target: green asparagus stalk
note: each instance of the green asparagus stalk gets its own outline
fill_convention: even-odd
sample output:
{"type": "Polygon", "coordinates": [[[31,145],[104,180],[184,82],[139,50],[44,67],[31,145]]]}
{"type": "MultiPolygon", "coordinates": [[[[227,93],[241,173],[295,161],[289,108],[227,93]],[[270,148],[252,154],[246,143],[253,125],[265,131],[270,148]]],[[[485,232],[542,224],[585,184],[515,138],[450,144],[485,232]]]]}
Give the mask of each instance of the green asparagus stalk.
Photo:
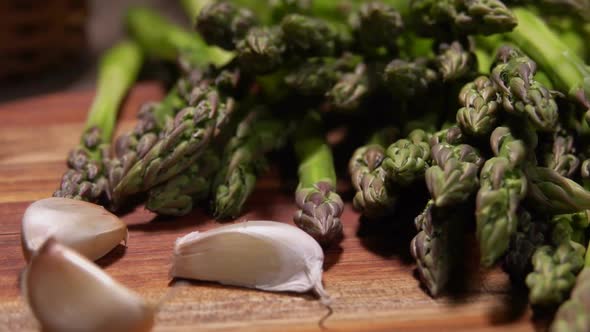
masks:
{"type": "Polygon", "coordinates": [[[213,1],[202,8],[199,13],[196,20],[196,29],[208,44],[217,46],[227,50],[234,50],[237,42],[245,36],[249,29],[258,24],[258,21],[253,12],[243,7],[234,5],[231,1],[213,1]]]}
{"type": "Polygon", "coordinates": [[[462,205],[455,206],[451,208],[444,208],[436,206],[432,199],[427,204],[425,210],[415,220],[415,224],[419,232],[412,240],[410,246],[410,250],[417,263],[417,269],[421,282],[424,284],[431,296],[437,297],[445,290],[450,278],[451,271],[459,260],[463,230],[462,221],[465,217],[463,212],[467,209],[462,205]]]}
{"type": "Polygon", "coordinates": [[[520,5],[534,5],[539,9],[542,14],[551,15],[567,15],[567,17],[575,17],[586,21],[590,21],[590,1],[586,0],[511,0],[506,2],[511,4],[520,5]]]}
{"type": "Polygon", "coordinates": [[[245,35],[243,39],[239,40],[236,44],[236,50],[241,67],[246,71],[255,74],[267,74],[277,70],[284,60],[283,57],[286,48],[281,30],[277,27],[256,27],[250,29],[245,35]]]}
{"type": "Polygon", "coordinates": [[[403,29],[403,23],[402,18],[398,11],[391,6],[383,2],[377,1],[370,1],[362,4],[358,11],[351,18],[351,23],[358,48],[368,55],[373,55],[378,54],[380,49],[384,48],[391,53],[395,53],[398,47],[396,41],[403,29]]]}
{"type": "Polygon", "coordinates": [[[395,59],[387,65],[384,71],[383,77],[385,85],[391,92],[395,96],[406,99],[417,96],[424,95],[433,84],[439,79],[437,73],[428,66],[428,60],[424,58],[419,58],[413,61],[407,61],[399,59],[395,59]]]}
{"type": "Polygon", "coordinates": [[[382,166],[390,180],[395,183],[403,186],[408,185],[423,177],[424,173],[428,167],[429,162],[431,157],[429,144],[425,142],[415,142],[405,139],[401,139],[389,146],[386,152],[387,158],[383,161],[382,166]]]}
{"type": "Polygon", "coordinates": [[[148,197],[145,207],[151,211],[162,215],[181,216],[186,215],[192,211],[194,206],[204,201],[208,198],[212,183],[212,179],[221,164],[218,153],[212,149],[209,149],[204,152],[196,162],[183,172],[175,176],[169,180],[149,190],[148,197]]]}
{"type": "Polygon", "coordinates": [[[180,95],[176,87],[172,89],[161,103],[157,103],[153,102],[144,104],[140,110],[137,116],[138,121],[133,130],[118,137],[115,142],[114,149],[114,157],[109,159],[105,164],[107,169],[109,182],[113,188],[120,182],[121,178],[137,160],[143,157],[156,143],[160,135],[169,121],[174,117],[175,113],[186,106],[186,102],[180,95]]]}
{"type": "Polygon", "coordinates": [[[416,259],[418,272],[422,281],[432,296],[436,297],[443,291],[449,280],[450,269],[451,265],[451,257],[449,247],[449,227],[451,223],[447,214],[447,209],[442,209],[435,206],[434,202],[430,200],[422,214],[415,218],[415,223],[419,232],[413,239],[410,246],[412,256],[416,259]]]}
{"type": "Polygon", "coordinates": [[[241,212],[244,204],[254,189],[257,177],[262,173],[266,165],[265,154],[270,151],[283,145],[289,132],[287,122],[273,117],[267,110],[261,109],[249,114],[239,125],[235,135],[230,141],[225,149],[220,169],[217,173],[213,188],[213,208],[215,219],[236,218],[241,212]]]}
{"type": "Polygon", "coordinates": [[[433,147],[438,144],[444,143],[452,145],[457,145],[461,144],[465,142],[465,137],[459,126],[455,125],[450,125],[452,126],[447,127],[432,134],[428,140],[430,146],[433,147]]]}
{"type": "Polygon", "coordinates": [[[360,191],[362,179],[380,166],[385,157],[385,146],[389,145],[397,134],[397,130],[388,127],[374,133],[370,138],[366,145],[362,146],[355,150],[348,164],[348,168],[353,187],[356,191],[360,191]]]}
{"type": "Polygon", "coordinates": [[[327,21],[299,14],[291,14],[283,18],[280,24],[282,35],[289,52],[298,56],[302,56],[306,57],[313,56],[333,56],[338,45],[337,32],[329,25],[327,21]]]}
{"type": "Polygon", "coordinates": [[[517,24],[517,19],[505,5],[500,0],[415,0],[410,2],[410,13],[418,25],[421,32],[430,36],[439,36],[450,33],[463,35],[472,34],[478,34],[487,35],[511,31],[517,24]]]}
{"type": "MultiPolygon", "coordinates": [[[[557,33],[560,39],[567,45],[583,60],[587,60],[588,52],[589,51],[584,34],[584,26],[579,21],[572,17],[555,16],[546,18],[545,20],[551,29],[557,33]]],[[[587,2],[590,10],[590,1],[586,0],[581,0],[587,2]]],[[[590,14],[586,13],[586,14],[590,19],[590,14]]]]}
{"type": "Polygon", "coordinates": [[[457,260],[452,257],[458,254],[452,247],[451,243],[460,239],[461,221],[460,211],[465,209],[464,205],[476,192],[479,184],[478,171],[483,161],[477,150],[470,146],[465,144],[454,145],[442,142],[432,146],[432,152],[433,166],[427,169],[425,176],[426,183],[432,198],[428,203],[423,213],[416,218],[415,222],[419,232],[411,242],[411,252],[417,263],[417,268],[420,278],[432,296],[436,297],[444,290],[449,280],[450,272],[457,260]]]}
{"type": "Polygon", "coordinates": [[[456,121],[463,132],[473,136],[484,137],[490,134],[495,127],[498,121],[498,113],[501,102],[501,97],[495,84],[487,76],[480,76],[473,81],[465,85],[461,91],[459,97],[460,102],[463,107],[458,110],[456,117],[456,121]]]}
{"type": "MultiPolygon", "coordinates": [[[[208,44],[218,46],[227,50],[235,50],[240,64],[244,71],[256,74],[266,74],[272,72],[282,64],[285,47],[281,30],[277,27],[259,27],[258,19],[253,12],[237,3],[226,1],[213,1],[202,7],[196,19],[196,28],[208,44]]],[[[255,6],[256,10],[262,7],[255,6]]]]}
{"type": "Polygon", "coordinates": [[[142,7],[134,7],[128,10],[125,21],[127,29],[132,38],[136,40],[147,55],[170,61],[176,61],[180,58],[193,66],[203,66],[210,63],[220,66],[227,64],[233,57],[231,53],[212,47],[208,47],[202,39],[196,34],[188,32],[177,26],[150,9],[142,7]]]}
{"type": "Polygon", "coordinates": [[[530,167],[526,169],[529,186],[528,198],[533,202],[538,210],[554,214],[565,213],[572,213],[588,209],[590,209],[590,193],[577,183],[563,176],[551,169],[544,167],[530,167]]]}
{"type": "Polygon", "coordinates": [[[425,179],[434,204],[439,207],[446,207],[458,204],[464,202],[477,191],[479,184],[478,172],[484,161],[484,160],[476,149],[471,146],[464,144],[454,146],[446,143],[439,143],[432,148],[433,163],[435,164],[426,170],[425,179]]]}
{"type": "Polygon", "coordinates": [[[369,95],[372,87],[370,85],[367,64],[361,63],[356,66],[353,72],[343,74],[339,81],[335,83],[333,87],[327,92],[326,96],[332,106],[339,110],[350,111],[358,108],[367,95],[369,95]]]}
{"type": "Polygon", "coordinates": [[[555,171],[559,174],[566,177],[571,178],[577,173],[581,162],[579,158],[573,153],[575,149],[574,144],[574,139],[573,135],[570,135],[562,130],[555,133],[552,139],[551,150],[547,151],[544,156],[545,166],[555,171]]]}
{"type": "Polygon", "coordinates": [[[536,71],[536,64],[519,50],[508,46],[504,46],[499,51],[497,57],[502,63],[495,66],[490,77],[498,87],[502,97],[502,104],[505,111],[513,113],[525,114],[530,122],[536,129],[546,131],[554,131],[558,120],[557,105],[553,95],[550,90],[533,78],[536,71]]]}
{"type": "Polygon", "coordinates": [[[319,114],[312,112],[306,118],[302,124],[298,126],[296,133],[295,148],[296,154],[299,161],[299,184],[296,191],[296,203],[299,209],[294,216],[295,224],[313,237],[323,246],[327,246],[339,240],[342,236],[342,225],[340,219],[344,205],[342,200],[336,191],[336,176],[331,149],[326,142],[320,127],[320,121],[319,114]]]}
{"type": "Polygon", "coordinates": [[[143,192],[171,178],[190,167],[224,126],[234,110],[234,99],[224,95],[217,90],[216,86],[209,81],[203,80],[201,85],[193,88],[189,107],[183,109],[175,116],[174,120],[166,131],[144,156],[136,161],[123,176],[113,191],[113,199],[115,207],[120,206],[129,196],[143,192]]]}
{"type": "Polygon", "coordinates": [[[565,300],[575,283],[576,275],[581,271],[584,266],[584,258],[585,248],[581,245],[572,241],[565,241],[552,246],[548,245],[538,248],[535,252],[532,258],[532,262],[534,269],[526,278],[526,283],[530,290],[529,299],[532,304],[546,306],[560,304],[565,300]]]}
{"type": "Polygon", "coordinates": [[[556,305],[562,303],[567,297],[574,284],[577,273],[583,268],[586,239],[586,231],[590,223],[590,211],[583,211],[575,213],[554,216],[551,221],[552,226],[551,241],[548,245],[537,248],[532,258],[533,271],[527,276],[526,283],[530,290],[529,296],[531,303],[538,305],[556,305]]]}
{"type": "Polygon", "coordinates": [[[108,50],[101,60],[98,75],[97,91],[89,113],[79,146],[70,152],[68,159],[68,171],[64,174],[60,188],[55,192],[53,196],[71,198],[93,202],[98,202],[108,197],[109,185],[102,162],[108,155],[106,147],[110,142],[116,121],[117,112],[123,99],[136,79],[142,63],[143,55],[138,45],[130,41],[121,43],[108,50]]]}
{"type": "Polygon", "coordinates": [[[586,249],[584,267],[578,275],[569,300],[562,304],[559,308],[550,329],[551,332],[580,332],[587,331],[590,324],[590,317],[588,313],[590,309],[590,303],[588,303],[588,294],[590,294],[590,288],[588,288],[590,277],[590,250],[586,249]]]}
{"type": "Polygon", "coordinates": [[[521,166],[525,158],[525,143],[521,140],[515,138],[508,127],[498,127],[492,134],[490,141],[496,157],[487,160],[482,169],[480,176],[481,185],[477,195],[476,210],[476,234],[480,247],[480,260],[483,266],[490,267],[508,248],[510,239],[517,229],[517,210],[527,191],[527,182],[521,166]]]}
{"type": "Polygon", "coordinates": [[[310,96],[323,96],[330,93],[331,89],[349,72],[354,70],[361,60],[357,57],[349,54],[346,54],[338,58],[310,58],[285,76],[285,82],[288,87],[303,95],[310,96]]]}
{"type": "Polygon", "coordinates": [[[422,178],[430,160],[430,145],[426,142],[430,139],[430,135],[428,135],[421,130],[414,130],[409,134],[407,139],[400,139],[389,146],[386,150],[385,157],[379,166],[368,173],[363,173],[361,179],[355,180],[359,185],[353,201],[354,207],[358,210],[362,212],[364,216],[372,219],[384,216],[392,212],[395,207],[399,190],[404,187],[412,184],[417,180],[422,178]]]}
{"type": "Polygon", "coordinates": [[[553,217],[551,221],[553,225],[552,237],[553,243],[558,243],[568,241],[573,241],[582,245],[586,245],[586,231],[590,223],[590,210],[585,210],[580,212],[568,214],[557,215],[553,217]]]}
{"type": "Polygon", "coordinates": [[[549,77],[558,90],[566,92],[571,99],[579,103],[586,109],[590,109],[590,70],[578,56],[565,44],[560,39],[541,19],[528,9],[524,8],[515,8],[513,11],[517,18],[519,23],[512,33],[507,34],[507,37],[520,48],[527,51],[527,53],[541,68],[549,77]]]}
{"type": "Polygon", "coordinates": [[[476,61],[475,54],[461,43],[457,41],[453,41],[451,44],[443,43],[439,45],[439,53],[436,58],[436,63],[438,70],[444,81],[454,81],[468,76],[475,72],[476,68],[475,69],[476,61]]]}

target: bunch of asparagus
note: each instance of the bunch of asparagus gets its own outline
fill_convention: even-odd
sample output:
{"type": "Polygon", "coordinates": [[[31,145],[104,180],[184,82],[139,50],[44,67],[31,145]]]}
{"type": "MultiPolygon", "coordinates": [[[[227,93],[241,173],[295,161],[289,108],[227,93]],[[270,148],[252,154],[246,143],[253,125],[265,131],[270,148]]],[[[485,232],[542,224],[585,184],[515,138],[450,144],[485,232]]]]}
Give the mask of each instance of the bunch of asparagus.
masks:
{"type": "MultiPolygon", "coordinates": [[[[202,1],[186,0],[185,6],[193,10],[195,33],[187,32],[145,8],[130,9],[126,22],[136,50],[119,56],[120,77],[108,78],[122,84],[100,87],[96,102],[107,105],[93,110],[80,147],[69,158],[70,169],[56,195],[98,202],[118,212],[142,201],[148,209],[160,214],[185,215],[197,207],[208,207],[216,219],[238,218],[266,167],[270,152],[292,145],[298,168],[299,185],[293,198],[298,208],[293,221],[326,247],[341,240],[344,203],[338,193],[338,171],[327,134],[329,128],[343,126],[368,143],[355,150],[347,149],[355,206],[368,222],[386,222],[405,206],[398,201],[413,197],[426,207],[415,219],[416,235],[409,245],[421,280],[432,296],[443,294],[463,252],[458,248],[468,232],[475,227],[481,264],[488,269],[500,261],[514,282],[528,285],[530,301],[534,306],[556,306],[567,300],[584,263],[590,218],[590,106],[590,70],[584,38],[588,36],[587,1],[414,0],[348,1],[314,0],[278,0],[202,1]],[[153,58],[179,61],[178,79],[162,102],[143,105],[134,130],[117,138],[111,150],[109,146],[117,105],[137,73],[142,53],[153,58]]],[[[586,274],[581,273],[572,299],[560,311],[561,318],[581,310],[586,274]]],[[[558,332],[574,325],[559,317],[554,327],[558,332]]]]}

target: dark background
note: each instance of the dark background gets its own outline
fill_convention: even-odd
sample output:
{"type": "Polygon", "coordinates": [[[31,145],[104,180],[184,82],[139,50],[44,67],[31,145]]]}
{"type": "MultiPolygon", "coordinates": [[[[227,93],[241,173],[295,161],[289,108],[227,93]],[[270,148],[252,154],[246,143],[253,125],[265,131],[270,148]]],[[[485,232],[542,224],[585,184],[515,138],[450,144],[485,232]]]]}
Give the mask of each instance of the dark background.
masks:
{"type": "MultiPolygon", "coordinates": [[[[88,0],[88,15],[86,25],[86,48],[80,57],[65,64],[53,67],[38,74],[14,77],[0,81],[0,103],[30,96],[60,91],[67,91],[86,90],[95,87],[97,61],[101,53],[115,43],[125,37],[123,18],[126,9],[130,6],[139,4],[151,7],[158,10],[163,15],[189,28],[189,19],[182,10],[178,0],[88,0]]],[[[38,0],[39,4],[44,4],[46,0],[42,1],[38,0]]],[[[144,68],[144,78],[145,70],[149,72],[150,68],[144,68]]]]}

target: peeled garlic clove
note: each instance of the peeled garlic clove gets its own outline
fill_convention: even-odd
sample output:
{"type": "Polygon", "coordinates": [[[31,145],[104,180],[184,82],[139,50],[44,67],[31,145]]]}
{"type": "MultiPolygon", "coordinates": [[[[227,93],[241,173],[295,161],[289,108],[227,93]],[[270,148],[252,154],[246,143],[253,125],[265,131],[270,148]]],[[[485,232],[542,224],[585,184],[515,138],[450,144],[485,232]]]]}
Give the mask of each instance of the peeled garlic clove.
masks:
{"type": "Polygon", "coordinates": [[[50,237],[82,254],[91,260],[95,260],[105,255],[122,242],[126,242],[127,236],[127,228],[124,222],[101,206],[77,200],[53,197],[39,200],[31,204],[25,211],[22,222],[21,239],[24,256],[28,260],[32,253],[36,250],[50,237]]]}
{"type": "Polygon", "coordinates": [[[154,317],[154,310],[146,305],[142,298],[114,280],[103,271],[99,267],[76,252],[50,238],[33,256],[23,276],[21,289],[35,316],[41,324],[44,331],[130,331],[137,332],[150,330],[153,325],[154,317]]]}
{"type": "Polygon", "coordinates": [[[268,221],[250,221],[221,227],[205,232],[194,232],[176,240],[171,275],[176,277],[220,282],[218,283],[272,291],[306,292],[313,289],[324,301],[327,297],[322,285],[322,268],[324,257],[322,249],[314,239],[299,228],[283,223],[268,221]]]}

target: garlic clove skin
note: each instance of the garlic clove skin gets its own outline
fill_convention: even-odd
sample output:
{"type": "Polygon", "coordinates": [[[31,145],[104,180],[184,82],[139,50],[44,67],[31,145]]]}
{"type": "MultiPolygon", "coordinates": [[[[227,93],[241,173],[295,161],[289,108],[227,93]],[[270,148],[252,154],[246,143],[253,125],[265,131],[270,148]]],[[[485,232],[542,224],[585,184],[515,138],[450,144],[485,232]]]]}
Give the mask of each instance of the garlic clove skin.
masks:
{"type": "Polygon", "coordinates": [[[114,280],[96,265],[76,252],[60,244],[52,239],[48,239],[33,256],[23,275],[21,289],[25,298],[42,327],[43,331],[81,332],[108,331],[116,332],[120,331],[141,332],[151,330],[154,322],[154,310],[145,304],[142,298],[114,280]]]}
{"type": "Polygon", "coordinates": [[[53,197],[36,201],[27,208],[22,219],[21,242],[24,256],[28,261],[32,254],[50,237],[82,254],[91,260],[95,260],[105,255],[119,244],[127,241],[128,232],[126,224],[117,217],[99,205],[72,199],[53,197]]]}
{"type": "Polygon", "coordinates": [[[322,277],[324,256],[321,247],[312,237],[298,228],[288,224],[270,221],[248,221],[214,229],[206,232],[194,232],[176,240],[171,276],[175,277],[219,282],[223,284],[253,288],[269,291],[289,291],[302,293],[313,290],[324,299],[327,297],[322,285],[322,277]]]}

